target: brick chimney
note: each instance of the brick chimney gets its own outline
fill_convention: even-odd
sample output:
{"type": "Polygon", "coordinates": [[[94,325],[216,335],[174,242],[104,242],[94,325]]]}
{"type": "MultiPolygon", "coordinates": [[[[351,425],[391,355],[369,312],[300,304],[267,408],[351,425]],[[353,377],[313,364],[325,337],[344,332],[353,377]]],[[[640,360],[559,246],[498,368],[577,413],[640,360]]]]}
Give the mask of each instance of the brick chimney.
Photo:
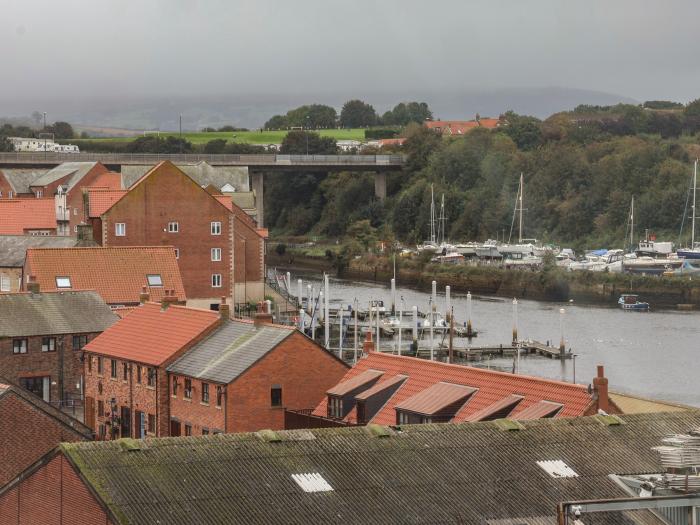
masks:
{"type": "Polygon", "coordinates": [[[84,243],[90,245],[94,241],[93,234],[93,229],[91,224],[77,224],[77,234],[78,244],[84,243]]]}
{"type": "Polygon", "coordinates": [[[150,301],[150,294],[149,294],[147,286],[144,285],[141,292],[139,297],[139,301],[141,304],[145,304],[145,303],[150,301]]]}
{"type": "Polygon", "coordinates": [[[161,301],[161,310],[164,311],[172,304],[178,302],[174,289],[165,289],[165,294],[161,301]]]}
{"type": "Polygon", "coordinates": [[[230,305],[227,303],[225,295],[221,297],[221,302],[219,306],[220,319],[223,320],[229,320],[230,318],[230,305]]]}
{"type": "Polygon", "coordinates": [[[40,291],[40,286],[38,282],[36,282],[36,278],[34,275],[30,275],[26,286],[27,291],[33,293],[39,293],[40,291]]]}
{"type": "Polygon", "coordinates": [[[363,353],[368,354],[375,351],[375,345],[372,338],[372,332],[371,330],[367,330],[365,339],[363,342],[363,353]]]}
{"type": "Polygon", "coordinates": [[[254,322],[254,327],[260,327],[265,324],[273,324],[273,318],[271,314],[263,312],[255,313],[254,322]]]}
{"type": "Polygon", "coordinates": [[[604,375],[604,365],[597,365],[597,376],[593,380],[593,389],[595,397],[597,401],[597,409],[609,413],[610,409],[608,391],[608,380],[604,375]]]}

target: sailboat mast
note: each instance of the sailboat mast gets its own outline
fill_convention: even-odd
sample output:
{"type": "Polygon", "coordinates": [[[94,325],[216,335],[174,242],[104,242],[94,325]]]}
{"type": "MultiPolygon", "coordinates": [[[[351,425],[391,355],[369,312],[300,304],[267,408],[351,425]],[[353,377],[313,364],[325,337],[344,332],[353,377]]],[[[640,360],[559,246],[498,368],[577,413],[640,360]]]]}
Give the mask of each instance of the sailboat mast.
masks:
{"type": "Polygon", "coordinates": [[[630,219],[630,246],[632,250],[634,247],[634,196],[632,196],[631,204],[630,219]]]}
{"type": "Polygon", "coordinates": [[[698,159],[695,160],[694,166],[693,189],[692,219],[691,234],[691,250],[695,245],[695,234],[696,212],[696,197],[697,179],[697,175],[698,159]]]}
{"type": "Polygon", "coordinates": [[[433,186],[431,183],[431,200],[430,223],[430,242],[434,244],[436,239],[435,238],[435,210],[434,197],[433,186]]]}
{"type": "Polygon", "coordinates": [[[444,192],[441,197],[441,201],[440,222],[440,226],[441,238],[439,237],[441,244],[445,244],[445,224],[444,201],[444,192]]]}
{"type": "Polygon", "coordinates": [[[521,172],[520,178],[519,201],[519,243],[522,243],[523,235],[522,236],[523,222],[523,185],[524,187],[523,180],[523,173],[521,172]]]}

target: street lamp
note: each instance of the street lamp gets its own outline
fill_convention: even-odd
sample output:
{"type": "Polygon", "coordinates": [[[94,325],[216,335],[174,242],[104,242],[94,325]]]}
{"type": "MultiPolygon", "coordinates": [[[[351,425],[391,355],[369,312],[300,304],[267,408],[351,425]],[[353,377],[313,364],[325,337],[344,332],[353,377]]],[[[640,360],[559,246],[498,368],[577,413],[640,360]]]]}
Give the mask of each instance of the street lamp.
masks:
{"type": "Polygon", "coordinates": [[[563,330],[564,324],[564,319],[565,309],[561,307],[559,311],[560,315],[560,343],[559,348],[560,354],[564,354],[565,350],[564,329],[563,330]]]}
{"type": "Polygon", "coordinates": [[[306,138],[306,154],[308,157],[309,153],[309,130],[308,132],[309,126],[309,122],[310,116],[306,114],[306,132],[305,130],[306,138]]]}

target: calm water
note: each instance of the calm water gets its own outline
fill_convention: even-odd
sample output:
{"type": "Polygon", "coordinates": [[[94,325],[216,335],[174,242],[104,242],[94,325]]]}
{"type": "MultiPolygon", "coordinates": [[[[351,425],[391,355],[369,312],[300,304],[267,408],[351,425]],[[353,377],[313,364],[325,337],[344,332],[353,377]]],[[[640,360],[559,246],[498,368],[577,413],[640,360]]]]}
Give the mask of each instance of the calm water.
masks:
{"type": "MultiPolygon", "coordinates": [[[[567,346],[576,354],[576,382],[590,384],[598,364],[604,364],[611,390],[700,406],[700,312],[661,311],[655,312],[625,312],[618,308],[519,300],[518,311],[519,338],[558,342],[560,337],[560,308],[564,308],[564,334],[567,346]]],[[[479,333],[473,345],[504,344],[510,341],[513,322],[512,300],[490,297],[472,297],[472,325],[479,333]]],[[[370,299],[383,299],[390,308],[391,293],[388,285],[330,279],[331,301],[351,304],[356,297],[365,310],[370,299]]],[[[562,361],[535,356],[521,357],[520,367],[523,373],[567,381],[573,380],[573,360],[562,361]]],[[[397,302],[399,307],[403,296],[406,311],[415,305],[423,312],[428,311],[430,294],[397,286],[397,302]]],[[[457,323],[466,322],[466,295],[451,293],[457,323]]],[[[499,358],[482,361],[478,366],[510,371],[513,365],[512,358],[499,358]]],[[[304,294],[307,282],[313,284],[318,291],[322,278],[317,274],[296,274],[292,273],[292,289],[296,292],[296,278],[304,279],[304,294]]],[[[443,289],[438,291],[438,311],[445,311],[445,297],[443,289]]]]}

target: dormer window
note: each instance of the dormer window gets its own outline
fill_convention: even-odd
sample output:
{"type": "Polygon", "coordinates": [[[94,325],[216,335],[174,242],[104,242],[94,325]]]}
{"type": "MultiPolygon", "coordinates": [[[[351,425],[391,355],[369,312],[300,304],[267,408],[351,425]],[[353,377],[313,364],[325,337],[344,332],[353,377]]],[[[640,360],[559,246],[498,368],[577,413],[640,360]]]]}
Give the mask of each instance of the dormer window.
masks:
{"type": "Polygon", "coordinates": [[[343,419],[343,403],[342,398],[333,396],[328,396],[328,417],[338,419],[343,419]]]}
{"type": "Polygon", "coordinates": [[[477,390],[469,386],[440,382],[403,401],[395,407],[397,424],[435,423],[450,422],[465,403],[477,390]]]}
{"type": "Polygon", "coordinates": [[[160,274],[148,274],[147,277],[148,286],[153,287],[162,287],[163,285],[162,279],[160,274]]]}
{"type": "Polygon", "coordinates": [[[328,417],[339,419],[343,419],[352,409],[355,403],[355,396],[361,392],[373,386],[382,376],[385,372],[377,370],[367,370],[357,375],[336,385],[326,392],[328,399],[328,417]]]}
{"type": "Polygon", "coordinates": [[[56,280],[56,287],[59,288],[71,288],[72,286],[70,277],[66,276],[57,276],[55,280],[56,280]]]}

